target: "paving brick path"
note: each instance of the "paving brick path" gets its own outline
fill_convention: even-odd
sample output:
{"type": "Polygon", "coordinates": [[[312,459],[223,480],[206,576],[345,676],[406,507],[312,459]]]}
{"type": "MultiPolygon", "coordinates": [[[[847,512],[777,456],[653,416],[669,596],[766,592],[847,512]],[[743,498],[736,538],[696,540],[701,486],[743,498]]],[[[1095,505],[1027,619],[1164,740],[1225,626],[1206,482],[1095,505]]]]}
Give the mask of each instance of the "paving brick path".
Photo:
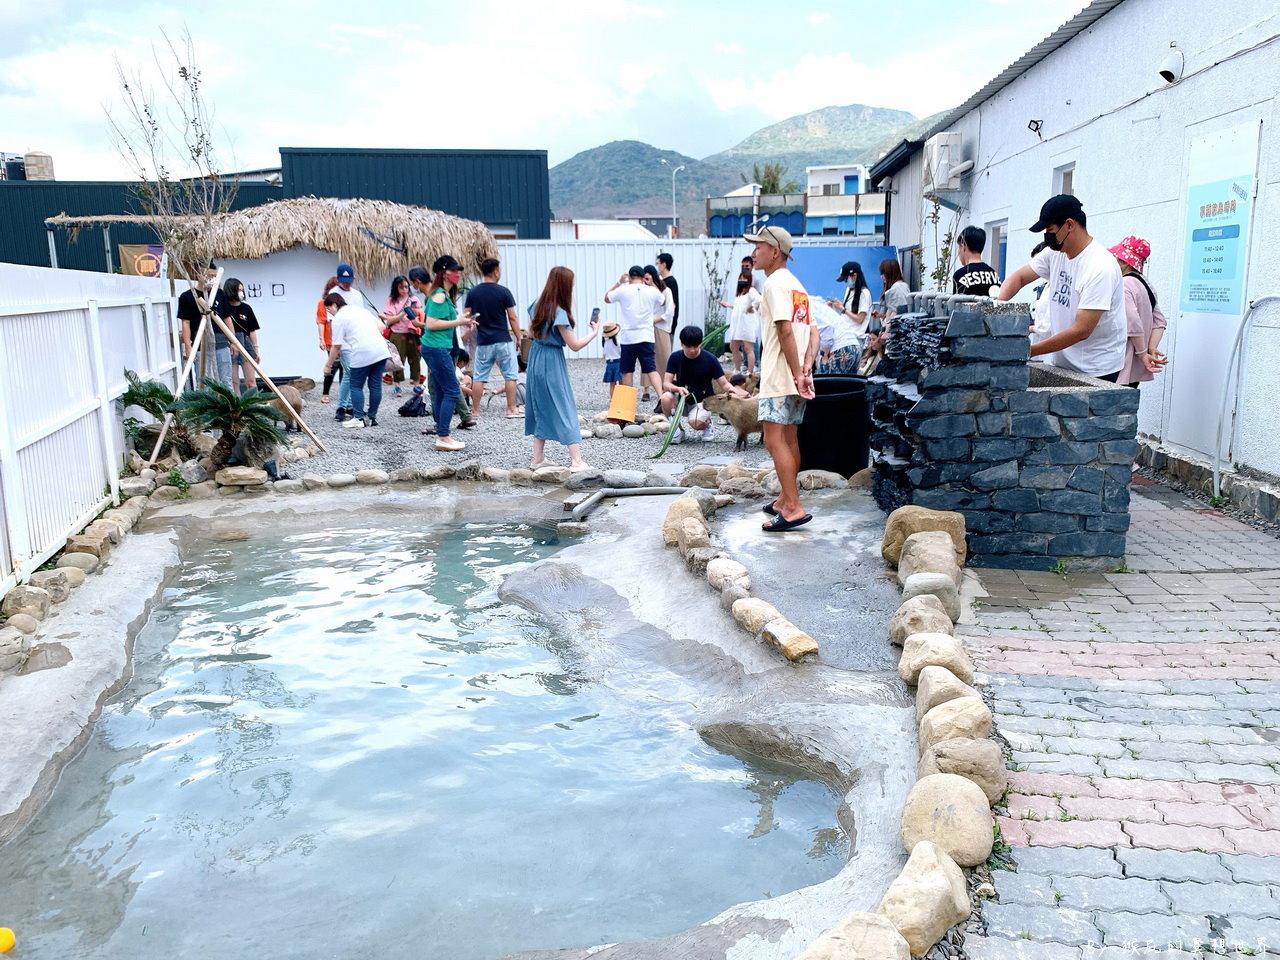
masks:
{"type": "Polygon", "coordinates": [[[1162,487],[1140,482],[1134,486],[1127,566],[1133,571],[1090,576],[976,570],[987,594],[976,607],[977,623],[960,628],[986,685],[1000,735],[1010,748],[1010,791],[999,824],[1017,871],[993,871],[997,897],[983,906],[986,936],[969,935],[964,948],[971,960],[1066,960],[1193,955],[1280,956],[1280,541],[1162,487]]]}

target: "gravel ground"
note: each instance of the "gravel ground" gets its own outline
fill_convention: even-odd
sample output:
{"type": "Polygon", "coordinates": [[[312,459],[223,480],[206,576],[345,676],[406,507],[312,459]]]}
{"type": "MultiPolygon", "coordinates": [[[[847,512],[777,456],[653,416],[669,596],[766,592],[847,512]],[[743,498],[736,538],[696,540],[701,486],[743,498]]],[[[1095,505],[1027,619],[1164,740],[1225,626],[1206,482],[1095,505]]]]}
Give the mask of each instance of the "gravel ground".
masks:
{"type": "MultiPolygon", "coordinates": [[[[310,471],[324,476],[375,467],[389,471],[409,467],[422,468],[479,459],[483,465],[506,469],[529,466],[533,440],[524,436],[524,419],[505,419],[503,398],[485,399],[477,427],[462,432],[454,421],[453,436],[466,443],[466,450],[454,453],[435,451],[435,436],[422,436],[422,429],[433,426],[432,418],[403,418],[396,413],[403,400],[393,397],[390,385],[385,387],[377,428],[347,429],[333,420],[338,384],[334,385],[333,404],[321,406],[319,386],[305,395],[304,419],[328,447],[328,452],[291,466],[294,476],[310,471]]],[[[745,453],[733,453],[735,436],[730,426],[718,423],[709,442],[673,444],[659,462],[648,459],[661,447],[661,434],[632,439],[582,440],[584,460],[598,469],[653,469],[670,472],[674,465],[690,465],[716,457],[753,467],[769,465],[769,456],[756,439],[752,439],[745,453]]],[[[603,360],[571,359],[567,362],[580,414],[589,418],[606,407],[607,389],[601,381],[603,360]]],[[[556,443],[547,444],[548,460],[565,466],[570,461],[566,450],[556,443]]]]}

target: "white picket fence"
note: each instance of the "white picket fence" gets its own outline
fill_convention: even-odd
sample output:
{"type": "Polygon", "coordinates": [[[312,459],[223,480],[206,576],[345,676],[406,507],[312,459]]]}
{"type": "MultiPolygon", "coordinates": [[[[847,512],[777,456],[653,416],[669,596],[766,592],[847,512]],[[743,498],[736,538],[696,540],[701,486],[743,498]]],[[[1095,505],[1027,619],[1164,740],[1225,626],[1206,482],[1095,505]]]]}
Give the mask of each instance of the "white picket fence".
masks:
{"type": "Polygon", "coordinates": [[[176,305],[163,281],[88,272],[0,264],[0,593],[23,580],[61,548],[67,538],[117,498],[124,443],[122,417],[117,402],[125,388],[125,368],[175,387],[180,368],[180,347],[175,324],[176,305]]]}

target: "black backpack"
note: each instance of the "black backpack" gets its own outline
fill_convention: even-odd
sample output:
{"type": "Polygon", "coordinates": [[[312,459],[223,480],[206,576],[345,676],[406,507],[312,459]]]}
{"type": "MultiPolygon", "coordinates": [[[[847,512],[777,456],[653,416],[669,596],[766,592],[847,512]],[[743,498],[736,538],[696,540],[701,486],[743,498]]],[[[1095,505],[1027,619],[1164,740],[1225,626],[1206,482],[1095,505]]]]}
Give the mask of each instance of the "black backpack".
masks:
{"type": "Polygon", "coordinates": [[[399,407],[398,414],[403,417],[424,417],[429,415],[426,405],[424,394],[421,386],[415,386],[413,393],[407,401],[399,407]]]}

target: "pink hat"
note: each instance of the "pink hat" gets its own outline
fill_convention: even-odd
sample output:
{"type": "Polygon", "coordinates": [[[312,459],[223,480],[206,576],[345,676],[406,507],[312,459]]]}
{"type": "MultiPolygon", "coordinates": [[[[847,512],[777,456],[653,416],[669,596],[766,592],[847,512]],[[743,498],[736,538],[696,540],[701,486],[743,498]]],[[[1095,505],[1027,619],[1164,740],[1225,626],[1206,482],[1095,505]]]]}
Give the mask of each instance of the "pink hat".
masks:
{"type": "Polygon", "coordinates": [[[1129,236],[1113,247],[1109,248],[1109,252],[1117,258],[1137,270],[1141,270],[1151,253],[1150,244],[1144,239],[1134,236],[1129,236]]]}

